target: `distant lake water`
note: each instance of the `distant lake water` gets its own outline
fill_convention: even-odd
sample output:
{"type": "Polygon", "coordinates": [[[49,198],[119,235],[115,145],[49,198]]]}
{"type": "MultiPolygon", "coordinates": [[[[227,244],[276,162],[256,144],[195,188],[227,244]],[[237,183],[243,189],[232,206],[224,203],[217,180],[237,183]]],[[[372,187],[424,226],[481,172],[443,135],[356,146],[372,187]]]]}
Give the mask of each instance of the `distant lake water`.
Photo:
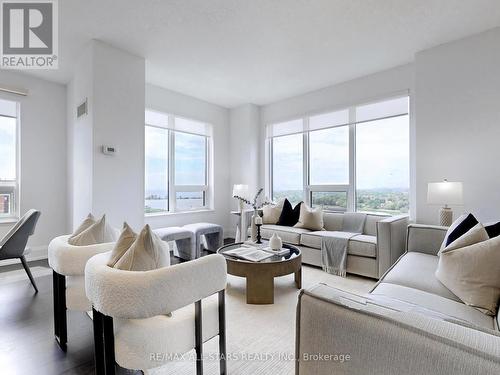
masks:
{"type": "MultiPolygon", "coordinates": [[[[198,192],[183,192],[178,194],[176,202],[176,208],[178,211],[199,208],[203,207],[203,194],[198,192]]],[[[146,207],[146,212],[150,211],[153,212],[163,211],[167,211],[168,205],[168,199],[145,199],[145,206],[149,208],[149,211],[146,207]]],[[[157,194],[157,196],[164,196],[167,194],[157,194]]],[[[150,196],[153,194],[149,194],[145,196],[150,196]]]]}

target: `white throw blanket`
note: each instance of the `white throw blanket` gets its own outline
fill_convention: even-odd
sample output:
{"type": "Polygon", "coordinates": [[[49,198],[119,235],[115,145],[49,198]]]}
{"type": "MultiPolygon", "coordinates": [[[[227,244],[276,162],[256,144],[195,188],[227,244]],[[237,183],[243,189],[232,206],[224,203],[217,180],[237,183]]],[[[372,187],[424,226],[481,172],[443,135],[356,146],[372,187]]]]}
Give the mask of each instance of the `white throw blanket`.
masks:
{"type": "Polygon", "coordinates": [[[351,238],[359,234],[363,233],[363,230],[366,218],[366,214],[356,213],[345,213],[343,221],[343,232],[336,231],[322,234],[322,244],[321,248],[322,254],[322,267],[324,271],[337,276],[345,277],[346,275],[347,253],[348,243],[351,238]]]}

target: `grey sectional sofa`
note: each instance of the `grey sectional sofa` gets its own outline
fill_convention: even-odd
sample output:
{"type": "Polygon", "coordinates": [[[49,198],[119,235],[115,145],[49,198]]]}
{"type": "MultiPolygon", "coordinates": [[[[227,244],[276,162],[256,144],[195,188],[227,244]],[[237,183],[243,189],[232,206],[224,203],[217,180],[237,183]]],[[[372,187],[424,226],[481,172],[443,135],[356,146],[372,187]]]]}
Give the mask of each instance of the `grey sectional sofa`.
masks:
{"type": "MultiPolygon", "coordinates": [[[[378,279],[399,257],[404,252],[405,244],[406,228],[408,224],[408,215],[391,216],[372,214],[368,214],[366,219],[363,233],[352,238],[348,244],[347,272],[378,279]]],[[[321,266],[321,238],[326,232],[342,231],[343,213],[331,213],[325,212],[323,217],[325,231],[313,231],[291,227],[274,225],[262,225],[261,234],[264,239],[268,239],[276,232],[284,242],[298,246],[302,251],[302,262],[310,265],[321,266]]]]}
{"type": "Polygon", "coordinates": [[[318,285],[300,294],[297,309],[296,350],[296,374],[328,375],[333,374],[423,374],[500,374],[500,339],[498,311],[495,317],[486,315],[474,308],[464,304],[434,277],[438,261],[437,254],[446,232],[446,228],[413,224],[408,227],[407,251],[382,278],[368,295],[354,295],[323,284],[318,285]],[[330,357],[329,360],[310,360],[313,353],[334,354],[343,354],[344,361],[330,357]]]}

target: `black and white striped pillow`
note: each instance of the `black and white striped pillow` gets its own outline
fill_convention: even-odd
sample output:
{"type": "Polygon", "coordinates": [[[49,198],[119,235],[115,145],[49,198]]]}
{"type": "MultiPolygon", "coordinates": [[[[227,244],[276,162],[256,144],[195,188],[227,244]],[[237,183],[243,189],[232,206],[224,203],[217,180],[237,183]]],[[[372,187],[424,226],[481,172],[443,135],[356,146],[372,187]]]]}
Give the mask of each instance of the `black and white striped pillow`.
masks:
{"type": "Polygon", "coordinates": [[[447,231],[443,242],[441,246],[441,250],[457,239],[463,235],[480,222],[475,218],[473,214],[469,213],[461,216],[453,222],[447,231]]]}

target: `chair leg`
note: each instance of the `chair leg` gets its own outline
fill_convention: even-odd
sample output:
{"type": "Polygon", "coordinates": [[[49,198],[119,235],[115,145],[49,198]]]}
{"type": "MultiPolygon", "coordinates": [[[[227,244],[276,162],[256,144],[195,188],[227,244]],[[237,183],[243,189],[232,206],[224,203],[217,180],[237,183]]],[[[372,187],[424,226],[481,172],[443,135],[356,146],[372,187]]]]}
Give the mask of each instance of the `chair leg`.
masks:
{"type": "Polygon", "coordinates": [[[29,267],[24,256],[21,256],[20,259],[23,266],[30,280],[32,285],[34,288],[36,293],[38,293],[38,289],[36,284],[29,267]]]}
{"type": "Polygon", "coordinates": [[[199,301],[195,302],[195,340],[196,362],[196,375],[203,375],[203,347],[202,324],[202,303],[200,299],[199,301]]]}
{"type": "Polygon", "coordinates": [[[115,375],[115,365],[114,342],[114,338],[113,321],[112,317],[106,316],[93,308],[94,343],[95,347],[95,375],[115,375]]]}
{"type": "Polygon", "coordinates": [[[105,370],[104,363],[105,363],[104,356],[104,351],[103,328],[103,315],[97,311],[93,307],[92,312],[93,327],[94,339],[94,354],[95,370],[95,374],[98,375],[105,374],[105,370]]]}
{"type": "Polygon", "coordinates": [[[227,375],[227,363],[226,359],[227,355],[226,350],[226,333],[225,304],[225,290],[221,290],[218,294],[218,311],[219,333],[219,345],[220,367],[220,375],[227,375]]]}
{"type": "Polygon", "coordinates": [[[54,311],[54,330],[55,338],[58,344],[63,351],[67,351],[67,327],[66,304],[66,289],[65,276],[53,271],[53,289],[54,311]]]}

